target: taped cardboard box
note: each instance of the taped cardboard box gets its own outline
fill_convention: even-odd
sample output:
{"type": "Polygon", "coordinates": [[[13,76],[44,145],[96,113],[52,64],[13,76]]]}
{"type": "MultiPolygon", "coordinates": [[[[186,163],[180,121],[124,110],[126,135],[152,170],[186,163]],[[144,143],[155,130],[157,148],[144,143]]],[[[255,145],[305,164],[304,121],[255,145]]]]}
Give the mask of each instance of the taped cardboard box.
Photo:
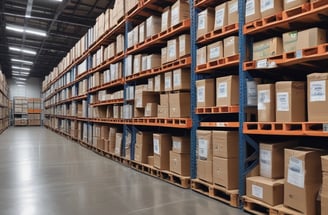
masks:
{"type": "Polygon", "coordinates": [[[296,46],[296,50],[306,49],[307,48],[311,48],[327,42],[327,31],[328,30],[315,27],[316,28],[311,28],[306,30],[300,31],[298,33],[298,37],[296,46]]]}
{"type": "Polygon", "coordinates": [[[171,151],[170,152],[170,171],[171,171],[178,174],[182,176],[190,176],[190,154],[182,154],[171,151]]]}
{"type": "Polygon", "coordinates": [[[292,32],[287,32],[283,34],[283,51],[286,53],[290,52],[294,52],[296,51],[296,47],[298,39],[298,32],[296,31],[290,31],[292,32]]]}
{"type": "Polygon", "coordinates": [[[212,131],[213,152],[213,156],[217,157],[226,158],[238,158],[239,156],[239,135],[237,131],[218,131],[214,130],[216,131],[212,131]]]}
{"type": "Polygon", "coordinates": [[[216,79],[216,106],[229,106],[238,105],[239,103],[239,77],[234,75],[229,76],[221,77],[220,77],[216,79]]]}
{"type": "Polygon", "coordinates": [[[197,159],[197,178],[198,178],[204,181],[211,183],[213,183],[213,161],[211,160],[201,160],[197,159]]]}
{"type": "Polygon", "coordinates": [[[166,7],[162,13],[161,20],[161,30],[162,32],[168,29],[171,25],[171,9],[170,7],[166,7]]]}
{"type": "Polygon", "coordinates": [[[267,58],[275,56],[282,54],[283,50],[282,43],[282,39],[279,37],[275,37],[268,39],[253,43],[253,60],[258,60],[267,58]]]}
{"type": "Polygon", "coordinates": [[[147,163],[148,159],[148,155],[149,156],[153,154],[153,134],[148,132],[137,132],[136,136],[135,153],[135,161],[143,163],[147,163]]]}
{"type": "Polygon", "coordinates": [[[170,163],[169,154],[170,149],[171,151],[172,145],[172,139],[170,134],[153,134],[153,139],[154,159],[154,167],[155,167],[162,170],[169,170],[170,163]]]}
{"type": "Polygon", "coordinates": [[[217,60],[224,57],[223,49],[223,45],[222,41],[217,41],[219,42],[216,42],[207,46],[207,61],[209,61],[209,62],[217,60]]]}
{"type": "Polygon", "coordinates": [[[182,57],[190,54],[190,35],[188,34],[183,34],[178,37],[179,41],[179,55],[178,55],[180,59],[182,57]]]}
{"type": "Polygon", "coordinates": [[[297,7],[305,3],[309,2],[309,0],[284,0],[284,10],[286,10],[297,7]]]}
{"type": "Polygon", "coordinates": [[[190,88],[190,77],[191,79],[190,70],[188,69],[175,69],[177,70],[173,70],[173,90],[189,90],[190,88]]]}
{"type": "Polygon", "coordinates": [[[182,137],[178,136],[172,136],[172,151],[176,153],[185,154],[190,154],[190,138],[186,136],[182,137]]]}
{"type": "Polygon", "coordinates": [[[247,0],[246,3],[245,19],[245,23],[248,23],[259,19],[263,16],[261,16],[260,4],[260,0],[247,0]]]}
{"type": "Polygon", "coordinates": [[[154,84],[155,82],[154,88],[154,92],[163,92],[165,89],[165,75],[163,74],[158,74],[160,75],[156,75],[154,79],[154,84]]]}
{"type": "Polygon", "coordinates": [[[215,15],[214,30],[222,29],[224,26],[228,25],[228,3],[226,2],[215,7],[215,15]]]}
{"type": "Polygon", "coordinates": [[[146,21],[146,39],[152,37],[152,36],[157,34],[161,32],[161,17],[152,15],[154,16],[152,16],[148,17],[146,21]]]}
{"type": "Polygon", "coordinates": [[[238,0],[230,0],[232,1],[228,1],[228,25],[229,25],[233,24],[238,23],[239,19],[238,6],[238,0]]]}
{"type": "Polygon", "coordinates": [[[167,43],[167,59],[166,57],[167,62],[169,62],[177,60],[179,57],[179,38],[173,38],[175,39],[168,40],[167,43]]]}
{"type": "Polygon", "coordinates": [[[164,81],[165,83],[164,86],[165,84],[164,89],[166,91],[172,91],[173,89],[173,75],[172,71],[168,72],[167,71],[164,75],[165,77],[165,81],[164,81]]]}
{"type": "Polygon", "coordinates": [[[122,138],[123,134],[121,133],[116,133],[115,149],[115,155],[120,156],[121,156],[122,144],[122,138]]]}
{"type": "Polygon", "coordinates": [[[170,116],[169,111],[169,107],[167,106],[158,105],[158,110],[157,114],[159,118],[169,118],[170,116]]]}
{"type": "Polygon", "coordinates": [[[197,38],[198,38],[210,32],[214,29],[215,11],[213,8],[208,8],[198,13],[198,23],[197,34],[197,38]]]}
{"type": "Polygon", "coordinates": [[[213,157],[213,183],[224,187],[229,190],[238,189],[239,179],[239,175],[238,171],[239,162],[238,158],[228,158],[230,159],[218,157],[213,157]]]}
{"type": "Polygon", "coordinates": [[[207,46],[204,46],[204,47],[197,49],[197,65],[202,65],[207,63],[207,46]]]}
{"type": "Polygon", "coordinates": [[[152,92],[148,92],[144,91],[141,93],[136,93],[135,103],[135,107],[138,108],[145,108],[146,104],[149,103],[159,103],[159,98],[158,94],[152,92]]]}
{"type": "Polygon", "coordinates": [[[211,107],[215,105],[215,84],[214,79],[202,79],[204,80],[200,80],[196,81],[197,100],[197,107],[211,107]]]}
{"type": "Polygon", "coordinates": [[[169,113],[171,118],[189,118],[190,116],[190,93],[188,92],[180,92],[178,93],[173,93],[169,94],[169,113]]]}
{"type": "Polygon", "coordinates": [[[133,58],[133,74],[136,74],[141,72],[142,70],[142,59],[143,55],[139,54],[138,55],[134,55],[133,58]]]}
{"type": "Polygon", "coordinates": [[[190,18],[190,10],[189,1],[187,0],[177,0],[176,3],[173,4],[171,8],[171,26],[174,26],[182,22],[182,21],[190,18]]]}
{"type": "Polygon", "coordinates": [[[139,43],[141,43],[145,41],[146,35],[146,24],[147,23],[143,22],[139,25],[139,43]]]}
{"type": "Polygon", "coordinates": [[[155,82],[154,84],[154,78],[152,77],[150,78],[148,78],[148,86],[147,90],[150,92],[154,91],[154,86],[155,82]]]}
{"type": "Polygon", "coordinates": [[[277,14],[277,13],[282,12],[283,8],[283,1],[281,0],[261,0],[261,16],[264,18],[277,14]]]}
{"type": "Polygon", "coordinates": [[[147,103],[145,108],[145,112],[144,116],[147,117],[157,117],[158,109],[157,110],[158,104],[156,103],[147,103]]]}
{"type": "Polygon", "coordinates": [[[274,122],[275,120],[275,85],[273,84],[262,84],[257,86],[258,94],[258,108],[257,106],[258,112],[258,121],[261,122],[274,122]]]}
{"type": "Polygon", "coordinates": [[[197,159],[202,160],[212,160],[213,158],[213,150],[212,135],[212,131],[208,130],[197,130],[197,159]]]}
{"type": "Polygon", "coordinates": [[[163,47],[161,50],[161,63],[162,65],[167,63],[167,47],[163,47]]]}
{"type": "Polygon", "coordinates": [[[223,48],[224,57],[228,57],[233,56],[239,54],[239,38],[235,36],[232,36],[225,38],[223,41],[224,46],[223,44],[224,50],[223,48]]]}

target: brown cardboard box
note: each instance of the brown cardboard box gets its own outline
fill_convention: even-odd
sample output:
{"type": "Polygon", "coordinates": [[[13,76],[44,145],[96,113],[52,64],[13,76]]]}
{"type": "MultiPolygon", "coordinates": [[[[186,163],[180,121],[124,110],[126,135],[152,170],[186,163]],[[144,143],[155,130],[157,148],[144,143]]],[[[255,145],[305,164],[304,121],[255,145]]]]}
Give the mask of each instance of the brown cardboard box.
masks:
{"type": "Polygon", "coordinates": [[[284,149],[287,148],[292,148],[297,146],[297,142],[295,141],[283,141],[285,142],[265,143],[260,143],[260,151],[259,155],[260,159],[259,158],[260,168],[260,175],[264,177],[275,179],[284,178],[284,171],[281,166],[284,166],[284,149]]]}
{"type": "Polygon", "coordinates": [[[155,167],[162,170],[169,170],[170,159],[169,158],[169,151],[171,150],[172,144],[172,139],[170,134],[158,134],[154,133],[153,136],[154,159],[154,167],[155,167]]]}
{"type": "Polygon", "coordinates": [[[207,182],[212,183],[213,181],[213,165],[212,160],[199,160],[198,158],[197,163],[197,178],[198,178],[207,182]]]}
{"type": "Polygon", "coordinates": [[[147,61],[146,70],[148,70],[160,67],[161,65],[161,55],[156,54],[152,54],[147,56],[147,60],[145,61],[147,61]]]}
{"type": "Polygon", "coordinates": [[[189,1],[187,0],[177,0],[176,3],[173,4],[171,8],[171,26],[174,26],[180,23],[184,20],[190,18],[190,10],[189,1]]]}
{"type": "Polygon", "coordinates": [[[239,171],[238,167],[239,165],[238,160],[237,158],[233,158],[229,159],[217,157],[213,157],[213,183],[217,184],[224,187],[229,190],[238,189],[239,179],[239,175],[238,171],[239,171]]]}
{"type": "Polygon", "coordinates": [[[257,199],[272,206],[274,206],[283,203],[284,189],[284,179],[271,179],[259,176],[255,176],[253,177],[248,177],[246,180],[246,195],[252,198],[257,199]]]}
{"type": "Polygon", "coordinates": [[[142,71],[142,55],[140,54],[136,55],[134,55],[133,60],[133,74],[136,74],[142,71]]]}
{"type": "Polygon", "coordinates": [[[229,76],[221,77],[220,77],[216,79],[216,106],[229,106],[238,105],[239,103],[239,77],[234,75],[229,76]]]}
{"type": "Polygon", "coordinates": [[[153,166],[154,166],[154,156],[148,156],[148,163],[147,161],[148,165],[153,166]]]}
{"type": "Polygon", "coordinates": [[[301,5],[305,3],[309,2],[309,0],[284,0],[284,10],[287,10],[301,5]]]}
{"type": "Polygon", "coordinates": [[[171,11],[170,7],[166,7],[163,11],[162,13],[161,20],[161,32],[162,32],[168,29],[171,25],[171,11]]]}
{"type": "Polygon", "coordinates": [[[150,78],[148,78],[148,86],[147,90],[151,92],[154,91],[154,78],[152,77],[150,78]]]}
{"type": "Polygon", "coordinates": [[[188,137],[184,137],[172,136],[172,151],[176,153],[185,154],[190,154],[190,138],[188,137]]]}
{"type": "Polygon", "coordinates": [[[158,109],[157,111],[158,104],[156,103],[147,103],[145,109],[145,117],[157,117],[157,115],[158,109]]]}
{"type": "Polygon", "coordinates": [[[324,172],[328,172],[328,155],[323,156],[321,157],[322,167],[322,171],[324,172]]]}
{"type": "Polygon", "coordinates": [[[212,160],[213,158],[213,150],[212,135],[212,131],[206,130],[197,130],[197,159],[202,160],[212,160]]]}
{"type": "Polygon", "coordinates": [[[261,18],[260,4],[260,0],[247,0],[246,3],[245,19],[245,23],[248,23],[256,20],[261,18]]]}
{"type": "Polygon", "coordinates": [[[184,35],[180,35],[178,39],[179,39],[179,52],[178,56],[181,58],[182,57],[190,54],[190,35],[188,34],[182,34],[184,35]]]}
{"type": "Polygon", "coordinates": [[[146,24],[147,23],[143,22],[139,25],[139,43],[143,42],[145,40],[146,36],[146,24]]]}
{"type": "Polygon", "coordinates": [[[168,40],[167,43],[167,62],[169,62],[177,60],[179,57],[179,38],[173,38],[175,39],[168,40]]]}
{"type": "Polygon", "coordinates": [[[223,45],[222,41],[217,41],[219,42],[216,42],[207,46],[207,61],[209,61],[209,62],[217,60],[224,57],[223,49],[223,45]]]}
{"type": "Polygon", "coordinates": [[[321,215],[328,215],[328,195],[325,193],[321,193],[321,215]]]}
{"type": "Polygon", "coordinates": [[[122,135],[124,134],[120,133],[116,133],[116,137],[115,148],[115,155],[121,156],[122,140],[122,135]]]}
{"type": "Polygon", "coordinates": [[[100,137],[103,139],[107,139],[107,138],[109,134],[109,127],[107,126],[101,126],[100,137]]]}
{"type": "Polygon", "coordinates": [[[290,31],[292,32],[287,32],[283,34],[283,51],[286,53],[291,52],[295,52],[296,50],[296,46],[298,38],[298,32],[296,31],[290,31]]]}
{"type": "Polygon", "coordinates": [[[116,52],[119,53],[123,52],[124,42],[124,35],[118,35],[116,39],[116,52]]]}
{"type": "Polygon", "coordinates": [[[159,99],[158,94],[151,92],[144,91],[140,94],[136,94],[135,97],[135,107],[138,108],[143,108],[145,107],[147,103],[159,103],[159,99]]]}
{"type": "Polygon", "coordinates": [[[283,9],[283,0],[261,0],[261,14],[263,18],[274,15],[282,11],[283,9]]]}
{"type": "Polygon", "coordinates": [[[215,7],[215,15],[214,30],[217,30],[223,28],[224,26],[228,25],[228,3],[226,2],[215,7]]]}
{"type": "Polygon", "coordinates": [[[297,50],[299,50],[314,47],[327,42],[327,32],[325,29],[315,28],[311,28],[306,30],[298,32],[298,37],[296,47],[297,50]]]}
{"type": "Polygon", "coordinates": [[[224,56],[224,57],[228,57],[233,56],[239,54],[239,38],[235,36],[231,36],[226,38],[225,38],[223,42],[224,46],[224,52],[223,50],[224,56]]]}
{"type": "Polygon", "coordinates": [[[139,42],[139,26],[138,25],[134,27],[133,32],[133,45],[137,45],[139,42]]]}
{"type": "Polygon", "coordinates": [[[190,176],[190,154],[182,154],[171,151],[170,152],[170,171],[171,171],[178,174],[182,176],[190,176]]]}
{"type": "Polygon", "coordinates": [[[228,25],[229,25],[233,24],[238,23],[239,19],[238,6],[238,0],[230,0],[232,1],[228,1],[228,25]]]}
{"type": "Polygon", "coordinates": [[[236,131],[215,131],[217,130],[213,131],[212,132],[213,152],[213,156],[221,157],[222,158],[238,158],[239,156],[239,133],[236,131]]]}
{"type": "Polygon", "coordinates": [[[198,38],[212,31],[214,28],[215,12],[213,8],[208,8],[198,13],[198,21],[197,38],[198,38]]]}
{"type": "Polygon", "coordinates": [[[146,132],[138,132],[136,135],[135,154],[135,161],[143,163],[147,163],[148,156],[152,155],[153,153],[153,137],[152,133],[146,132]]]}
{"type": "Polygon", "coordinates": [[[253,60],[256,60],[263,59],[275,56],[282,54],[283,50],[282,43],[282,39],[279,37],[275,37],[273,38],[272,38],[257,42],[253,43],[253,60]]]}
{"type": "Polygon", "coordinates": [[[159,105],[158,108],[158,112],[157,114],[159,118],[168,118],[170,117],[169,112],[169,108],[170,107],[166,106],[159,105]]]}
{"type": "Polygon", "coordinates": [[[274,122],[275,120],[275,85],[273,84],[262,84],[257,86],[258,94],[258,121],[261,122],[274,122]]]}
{"type": "Polygon", "coordinates": [[[197,65],[199,65],[206,64],[207,62],[207,48],[205,45],[204,47],[197,49],[197,65]]]}
{"type": "Polygon", "coordinates": [[[308,121],[311,122],[321,122],[328,121],[328,108],[327,110],[328,102],[327,96],[328,94],[328,73],[312,73],[307,76],[307,96],[308,100],[307,104],[308,108],[308,121]]]}
{"type": "Polygon", "coordinates": [[[215,90],[214,85],[215,87],[214,79],[203,79],[205,80],[200,80],[196,81],[197,99],[197,107],[211,107],[215,105],[215,90]]]}
{"type": "Polygon", "coordinates": [[[160,105],[164,107],[169,107],[169,94],[165,93],[167,94],[160,94],[160,105]]]}
{"type": "Polygon", "coordinates": [[[110,153],[114,153],[115,152],[116,138],[117,128],[113,127],[110,127],[109,134],[109,151],[110,153]]]}
{"type": "Polygon", "coordinates": [[[170,117],[175,118],[186,118],[190,117],[190,93],[188,92],[180,92],[176,93],[173,93],[169,94],[169,111],[170,117]]]}
{"type": "Polygon", "coordinates": [[[304,213],[308,215],[313,215],[318,214],[316,210],[316,199],[321,186],[322,181],[321,162],[320,157],[324,152],[317,149],[309,148],[303,148],[299,147],[294,149],[285,149],[285,175],[284,200],[284,205],[292,208],[304,213]]]}
{"type": "Polygon", "coordinates": [[[191,76],[190,71],[189,69],[175,69],[177,70],[173,70],[173,90],[189,90],[190,88],[190,80],[191,76]]]}
{"type": "Polygon", "coordinates": [[[305,82],[289,81],[283,81],[279,82],[276,82],[276,122],[305,122],[305,108],[306,104],[305,91],[305,82]]]}
{"type": "Polygon", "coordinates": [[[152,16],[148,17],[146,21],[146,38],[150,38],[152,36],[157,34],[161,32],[161,17],[152,15],[154,16],[152,16]]]}
{"type": "Polygon", "coordinates": [[[162,65],[166,63],[167,63],[167,47],[163,47],[161,50],[161,61],[162,65]]]}
{"type": "Polygon", "coordinates": [[[165,78],[164,90],[167,91],[172,91],[173,89],[173,85],[172,87],[173,83],[173,76],[172,71],[168,72],[167,72],[164,74],[165,78]]]}
{"type": "Polygon", "coordinates": [[[155,76],[154,81],[155,85],[154,86],[154,91],[157,92],[163,92],[165,88],[165,75],[163,74],[159,74],[155,76]]]}

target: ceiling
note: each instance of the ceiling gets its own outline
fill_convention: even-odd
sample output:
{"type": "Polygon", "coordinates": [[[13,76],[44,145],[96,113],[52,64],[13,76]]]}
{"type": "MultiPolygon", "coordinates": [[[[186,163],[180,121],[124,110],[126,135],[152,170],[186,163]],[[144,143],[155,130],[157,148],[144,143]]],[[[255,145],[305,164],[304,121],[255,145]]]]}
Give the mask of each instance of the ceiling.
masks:
{"type": "Polygon", "coordinates": [[[52,70],[75,44],[95,23],[96,18],[109,7],[112,7],[114,0],[62,0],[60,3],[60,0],[0,0],[0,65],[7,78],[12,77],[12,70],[18,71],[11,66],[30,68],[30,72],[29,77],[38,77],[42,78],[52,70]],[[12,25],[21,27],[32,30],[40,30],[45,32],[47,36],[43,36],[13,31],[7,28],[12,25]],[[9,50],[9,47],[32,50],[36,52],[35,56],[17,51],[9,50]],[[26,61],[31,61],[34,63],[23,62],[11,61],[15,59],[26,61]]]}

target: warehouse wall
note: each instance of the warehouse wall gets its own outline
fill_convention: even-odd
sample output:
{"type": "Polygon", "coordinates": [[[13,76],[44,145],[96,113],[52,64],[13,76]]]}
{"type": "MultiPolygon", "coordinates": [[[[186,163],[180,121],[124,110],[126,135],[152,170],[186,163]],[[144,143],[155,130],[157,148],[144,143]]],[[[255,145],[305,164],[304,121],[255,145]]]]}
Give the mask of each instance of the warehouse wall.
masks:
{"type": "Polygon", "coordinates": [[[16,84],[14,79],[10,79],[8,80],[9,90],[9,95],[10,99],[11,99],[16,96],[20,96],[32,98],[41,98],[41,84],[42,80],[38,78],[29,78],[26,82],[26,86],[24,87],[18,87],[16,84]]]}

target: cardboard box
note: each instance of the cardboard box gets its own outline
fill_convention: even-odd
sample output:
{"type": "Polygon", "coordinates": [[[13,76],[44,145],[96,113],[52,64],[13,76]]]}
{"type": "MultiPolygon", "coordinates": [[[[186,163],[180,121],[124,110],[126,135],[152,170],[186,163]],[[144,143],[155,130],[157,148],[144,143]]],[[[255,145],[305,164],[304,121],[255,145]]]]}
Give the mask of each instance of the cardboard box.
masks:
{"type": "Polygon", "coordinates": [[[139,25],[139,43],[145,42],[144,41],[146,37],[146,24],[147,23],[143,22],[139,25]]]}
{"type": "Polygon", "coordinates": [[[173,90],[190,90],[190,80],[191,76],[190,71],[189,69],[175,69],[177,70],[173,70],[173,90]]]}
{"type": "MultiPolygon", "coordinates": [[[[148,70],[157,68],[161,66],[161,55],[155,54],[150,54],[152,55],[148,55],[146,59],[146,65],[145,70],[148,70]]],[[[143,62],[144,64],[144,61],[143,62]]]]}
{"type": "Polygon", "coordinates": [[[139,27],[137,24],[133,30],[133,45],[137,45],[139,42],[139,27]]]}
{"type": "Polygon", "coordinates": [[[140,54],[136,55],[134,55],[133,60],[133,74],[136,74],[141,72],[142,70],[142,55],[140,54]]]}
{"type": "Polygon", "coordinates": [[[213,157],[213,183],[224,187],[229,190],[238,189],[239,179],[239,162],[238,158],[229,158],[229,159],[217,157],[213,157]]]}
{"type": "Polygon", "coordinates": [[[298,37],[296,46],[296,50],[299,50],[314,47],[327,42],[327,30],[319,28],[311,28],[306,30],[298,32],[298,37]]]}
{"type": "Polygon", "coordinates": [[[148,155],[149,156],[153,154],[153,137],[152,133],[146,132],[137,132],[136,136],[135,153],[135,161],[142,163],[147,163],[148,159],[148,155]]]}
{"type": "Polygon", "coordinates": [[[123,134],[121,133],[116,133],[115,149],[115,155],[121,156],[122,142],[122,138],[123,134]]]}
{"type": "Polygon", "coordinates": [[[190,54],[190,35],[188,34],[183,34],[178,37],[179,41],[179,53],[178,55],[180,59],[182,57],[190,54]]]}
{"type": "Polygon", "coordinates": [[[168,72],[167,72],[164,74],[165,78],[164,77],[165,81],[164,81],[165,83],[164,90],[167,91],[172,91],[173,89],[173,76],[172,71],[168,72]]]}
{"type": "Polygon", "coordinates": [[[324,154],[324,152],[317,149],[309,148],[303,148],[299,147],[294,149],[285,149],[285,175],[284,200],[284,205],[292,208],[304,213],[308,215],[313,215],[318,214],[316,210],[316,202],[317,196],[321,186],[322,181],[321,162],[320,156],[324,154]]]}
{"type": "Polygon", "coordinates": [[[222,29],[224,26],[228,25],[228,3],[226,2],[215,7],[215,15],[214,30],[222,29]]]}
{"type": "Polygon", "coordinates": [[[328,155],[323,156],[321,157],[322,169],[323,172],[328,172],[328,155]]]}
{"type": "Polygon", "coordinates": [[[208,8],[198,13],[198,23],[197,34],[197,38],[198,38],[210,32],[214,29],[215,11],[213,8],[208,8]]]}
{"type": "Polygon", "coordinates": [[[161,32],[161,17],[152,15],[154,16],[152,16],[148,17],[146,21],[146,38],[150,38],[152,36],[157,34],[161,32]]]}
{"type": "Polygon", "coordinates": [[[154,84],[154,78],[152,77],[150,78],[148,78],[148,86],[147,90],[151,92],[154,91],[154,86],[155,82],[154,84]]]}
{"type": "Polygon", "coordinates": [[[275,179],[284,178],[284,170],[280,167],[284,166],[284,149],[287,148],[292,148],[297,146],[297,142],[295,141],[283,141],[285,142],[265,143],[260,143],[259,164],[260,162],[260,175],[264,177],[275,179]]]}
{"type": "Polygon", "coordinates": [[[166,106],[159,105],[158,108],[158,112],[157,114],[159,118],[168,118],[170,117],[169,112],[169,108],[170,107],[166,106]]]}
{"type": "Polygon", "coordinates": [[[197,130],[197,159],[202,160],[212,160],[213,158],[213,150],[212,135],[212,131],[206,130],[197,130]]]}
{"type": "Polygon", "coordinates": [[[148,163],[147,161],[148,165],[153,166],[154,166],[154,156],[148,156],[148,163]]]}
{"type": "Polygon", "coordinates": [[[223,40],[223,48],[224,46],[223,54],[224,52],[224,57],[228,57],[233,56],[239,54],[239,38],[235,36],[231,36],[226,38],[223,40]]]}
{"type": "Polygon", "coordinates": [[[187,0],[177,0],[176,3],[173,4],[171,8],[171,26],[174,26],[180,23],[184,20],[190,18],[190,10],[189,1],[187,0]]]}
{"type": "Polygon", "coordinates": [[[256,60],[263,59],[279,55],[283,53],[282,40],[280,37],[275,37],[261,41],[253,43],[253,60],[256,60]]]}
{"type": "Polygon", "coordinates": [[[223,45],[222,41],[217,41],[219,42],[216,42],[207,46],[207,61],[209,61],[209,62],[217,60],[224,57],[223,49],[223,45]]]}
{"type": "Polygon", "coordinates": [[[169,94],[165,93],[167,94],[160,94],[160,105],[164,107],[169,107],[169,94]]]}
{"type": "Polygon", "coordinates": [[[305,3],[309,2],[309,0],[284,0],[284,10],[287,10],[301,5],[305,3]]]}
{"type": "Polygon", "coordinates": [[[308,100],[307,104],[308,110],[308,121],[311,122],[321,122],[328,121],[328,108],[327,110],[328,102],[328,86],[328,73],[312,73],[307,76],[307,96],[308,100]]]}
{"type": "Polygon", "coordinates": [[[168,29],[171,25],[171,9],[170,7],[166,7],[163,12],[161,18],[161,32],[162,32],[168,29]]]}
{"type": "Polygon", "coordinates": [[[197,107],[211,107],[215,105],[215,92],[214,85],[215,87],[214,79],[203,79],[205,80],[200,80],[196,81],[197,99],[197,107]]]}
{"type": "Polygon", "coordinates": [[[256,20],[261,18],[262,17],[261,15],[260,4],[260,0],[247,0],[246,3],[245,19],[245,23],[248,23],[256,20]]]}
{"type": "Polygon", "coordinates": [[[157,133],[153,134],[153,138],[154,158],[154,167],[155,167],[162,170],[169,170],[170,159],[169,158],[169,151],[171,150],[172,146],[172,139],[170,134],[155,134],[157,133]]]}
{"type": "Polygon", "coordinates": [[[172,136],[172,151],[176,153],[185,154],[190,154],[190,137],[184,137],[176,136],[172,136]]]}
{"type": "Polygon", "coordinates": [[[258,94],[257,89],[257,85],[261,83],[261,79],[257,78],[252,79],[254,80],[247,80],[246,84],[247,96],[247,106],[257,106],[258,96],[257,96],[258,94]]]}
{"type": "Polygon", "coordinates": [[[190,176],[190,154],[182,154],[171,151],[170,152],[170,171],[171,171],[178,174],[182,176],[190,176]]]}
{"type": "Polygon", "coordinates": [[[228,25],[234,24],[239,22],[238,4],[238,0],[230,0],[232,1],[228,1],[228,25]]]}
{"type": "Polygon", "coordinates": [[[188,92],[178,92],[180,93],[175,93],[169,94],[169,111],[170,117],[175,118],[189,118],[190,116],[190,93],[188,92]]]}
{"type": "Polygon", "coordinates": [[[216,106],[229,106],[238,105],[239,103],[239,77],[234,75],[230,75],[232,76],[228,76],[216,78],[216,106]]]}
{"type": "Polygon", "coordinates": [[[103,139],[107,139],[109,134],[109,127],[107,126],[101,126],[100,137],[103,139]]]}
{"type": "Polygon", "coordinates": [[[197,163],[197,178],[198,178],[207,182],[212,183],[213,181],[213,164],[212,160],[199,160],[198,158],[197,163]]]}
{"type": "Polygon", "coordinates": [[[179,38],[173,38],[175,39],[168,40],[167,43],[167,59],[166,57],[167,62],[169,62],[177,60],[179,57],[179,38]]]}
{"type": "Polygon", "coordinates": [[[197,49],[197,65],[202,65],[207,63],[207,48],[205,45],[204,47],[197,49]]]}
{"type": "Polygon", "coordinates": [[[154,83],[155,83],[154,87],[154,91],[157,92],[163,92],[165,89],[165,78],[164,74],[158,74],[160,75],[156,75],[154,79],[154,83]]]}
{"type": "Polygon", "coordinates": [[[158,109],[157,111],[158,104],[156,103],[147,103],[145,109],[145,117],[157,117],[157,115],[158,109]]]}
{"type": "Polygon", "coordinates": [[[167,63],[167,47],[163,47],[161,50],[161,61],[162,65],[166,63],[167,63]]]}
{"type": "Polygon", "coordinates": [[[262,84],[257,86],[258,94],[258,108],[257,106],[258,112],[258,121],[261,122],[274,122],[275,120],[275,85],[273,84],[262,84]]]}
{"type": "Polygon", "coordinates": [[[305,111],[306,101],[305,94],[306,96],[305,89],[305,83],[296,81],[284,81],[280,82],[276,82],[276,122],[305,122],[305,111]]]}
{"type": "Polygon", "coordinates": [[[274,15],[282,11],[283,9],[283,1],[281,0],[261,0],[261,15],[263,18],[274,15]]]}
{"type": "Polygon", "coordinates": [[[135,107],[138,108],[145,108],[146,104],[149,103],[159,103],[159,99],[158,94],[152,92],[148,92],[144,91],[140,94],[137,94],[136,92],[135,99],[135,107]]]}
{"type": "Polygon", "coordinates": [[[213,130],[212,133],[213,152],[213,156],[224,158],[238,158],[239,156],[239,133],[236,131],[221,131],[213,130]]]}
{"type": "Polygon", "coordinates": [[[283,203],[284,189],[284,179],[271,179],[259,176],[255,176],[253,177],[248,177],[246,180],[246,195],[252,198],[257,199],[272,206],[275,206],[283,203]]]}
{"type": "Polygon", "coordinates": [[[298,39],[298,32],[296,31],[290,31],[292,32],[287,32],[283,34],[283,51],[286,53],[290,52],[294,52],[296,51],[296,47],[298,39]]]}

